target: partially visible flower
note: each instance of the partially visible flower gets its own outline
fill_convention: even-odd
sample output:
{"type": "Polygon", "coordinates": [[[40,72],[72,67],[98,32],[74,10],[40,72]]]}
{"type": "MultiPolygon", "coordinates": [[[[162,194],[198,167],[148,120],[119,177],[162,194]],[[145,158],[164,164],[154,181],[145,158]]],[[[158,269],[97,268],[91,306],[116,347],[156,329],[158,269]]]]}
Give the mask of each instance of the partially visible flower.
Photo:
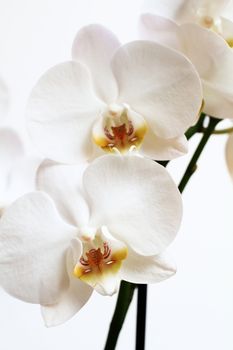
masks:
{"type": "MultiPolygon", "coordinates": [[[[25,146],[18,132],[11,127],[2,126],[0,129],[0,218],[7,207],[17,198],[22,195],[35,189],[36,172],[41,161],[41,158],[34,156],[28,156],[25,150],[25,146]]],[[[0,121],[4,120],[9,108],[9,94],[8,89],[3,80],[0,77],[0,121]]]]}
{"type": "Polygon", "coordinates": [[[195,23],[207,29],[213,30],[215,32],[223,36],[225,40],[233,40],[233,24],[230,20],[225,18],[224,16],[227,12],[228,7],[233,0],[172,0],[174,1],[166,0],[161,1],[159,0],[146,0],[144,7],[144,12],[153,12],[162,17],[167,18],[178,24],[191,23],[195,23]]]}
{"type": "Polygon", "coordinates": [[[226,146],[226,160],[229,172],[233,180],[233,134],[231,134],[228,138],[226,146]]]}
{"type": "MultiPolygon", "coordinates": [[[[190,13],[191,9],[195,8],[200,5],[202,10],[209,9],[214,12],[217,8],[217,3],[221,7],[225,2],[207,1],[168,1],[153,1],[154,14],[146,13],[141,16],[140,21],[140,36],[144,39],[155,41],[163,44],[183,53],[194,65],[198,72],[202,82],[204,98],[204,103],[203,112],[214,117],[221,118],[228,118],[233,119],[233,69],[233,51],[226,42],[219,34],[196,23],[183,23],[192,20],[195,22],[190,13]],[[160,17],[161,14],[166,17],[160,17]]],[[[195,9],[194,13],[198,13],[195,9]]]]}
{"type": "Polygon", "coordinates": [[[169,49],[148,41],[137,41],[122,45],[112,33],[100,25],[91,25],[79,30],[73,45],[73,61],[60,64],[51,69],[41,78],[32,91],[27,108],[28,128],[33,140],[44,155],[49,158],[61,162],[75,163],[81,159],[90,160],[98,145],[101,155],[104,151],[111,152],[117,149],[121,152],[126,152],[132,147],[140,148],[141,152],[149,157],[160,160],[171,159],[185,153],[187,149],[187,143],[183,133],[197,120],[202,102],[202,92],[200,82],[196,71],[190,62],[181,55],[169,49]]]}
{"type": "Polygon", "coordinates": [[[36,171],[41,161],[38,157],[32,156],[26,156],[24,149],[23,143],[18,135],[13,129],[7,128],[0,128],[0,218],[4,211],[15,199],[24,194],[35,189],[36,171]]]}
{"type": "Polygon", "coordinates": [[[106,155],[98,158],[85,170],[82,183],[83,166],[59,165],[50,161],[43,162],[38,173],[38,187],[42,192],[34,192],[21,197],[6,210],[0,222],[0,283],[8,293],[27,302],[42,304],[42,315],[48,326],[58,325],[73,316],[89,299],[94,289],[102,295],[111,295],[116,292],[121,279],[136,283],[152,283],[161,281],[173,275],[176,267],[164,256],[164,250],[176,236],[182,216],[182,206],[180,193],[164,168],[153,161],[133,155],[127,156],[106,155]]]}
{"type": "Polygon", "coordinates": [[[2,120],[4,118],[9,106],[9,93],[6,85],[4,81],[0,78],[0,120],[2,120]]]}

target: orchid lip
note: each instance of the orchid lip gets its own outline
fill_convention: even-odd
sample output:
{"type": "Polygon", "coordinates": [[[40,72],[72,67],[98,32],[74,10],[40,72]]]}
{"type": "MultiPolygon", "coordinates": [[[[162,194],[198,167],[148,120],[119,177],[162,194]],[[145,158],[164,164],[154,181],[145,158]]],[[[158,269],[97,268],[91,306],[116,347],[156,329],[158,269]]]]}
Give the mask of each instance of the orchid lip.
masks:
{"type": "Polygon", "coordinates": [[[128,151],[132,146],[139,148],[143,141],[145,134],[147,131],[147,124],[143,117],[138,114],[131,109],[127,104],[110,104],[101,114],[100,118],[95,124],[92,131],[93,138],[94,142],[106,152],[114,152],[116,148],[120,153],[124,153],[128,151]]]}
{"type": "Polygon", "coordinates": [[[82,246],[83,250],[81,255],[75,265],[73,271],[74,276],[84,282],[88,284],[102,293],[104,290],[104,294],[111,295],[115,292],[118,279],[118,274],[122,265],[123,260],[127,258],[127,247],[122,243],[106,235],[99,229],[96,234],[93,238],[88,241],[83,241],[82,246]],[[111,280],[115,280],[114,288],[109,289],[108,286],[109,279],[111,280]]]}

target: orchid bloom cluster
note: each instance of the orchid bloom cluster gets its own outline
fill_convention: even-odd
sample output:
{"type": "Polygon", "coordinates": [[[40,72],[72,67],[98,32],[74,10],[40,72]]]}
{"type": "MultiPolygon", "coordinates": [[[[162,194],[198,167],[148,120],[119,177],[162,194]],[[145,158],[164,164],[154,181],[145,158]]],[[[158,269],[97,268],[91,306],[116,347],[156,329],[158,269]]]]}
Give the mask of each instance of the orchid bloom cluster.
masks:
{"type": "MultiPolygon", "coordinates": [[[[49,326],[61,324],[78,312],[88,301],[94,290],[102,295],[112,295],[118,291],[121,280],[137,284],[153,283],[165,280],[175,273],[176,268],[167,255],[166,248],[174,239],[179,229],[182,216],[182,203],[179,191],[166,169],[155,161],[169,161],[188,152],[186,131],[198,122],[201,113],[220,119],[233,119],[233,52],[229,45],[231,41],[231,22],[222,18],[220,13],[227,1],[156,1],[152,2],[153,13],[145,13],[141,15],[139,39],[122,45],[114,34],[101,25],[93,24],[82,28],[75,37],[72,49],[72,60],[57,65],[48,70],[38,81],[32,90],[26,109],[27,128],[32,140],[43,159],[39,166],[34,167],[32,172],[33,186],[11,198],[4,207],[4,212],[0,220],[0,284],[9,294],[26,302],[40,304],[45,323],[49,326]]],[[[230,136],[227,148],[229,168],[233,174],[232,159],[233,140],[230,136]]],[[[10,140],[13,152],[21,149],[7,137],[6,144],[10,140]]],[[[4,151],[0,148],[0,163],[5,161],[4,151]]],[[[6,145],[8,153],[12,149],[6,145]]]]}

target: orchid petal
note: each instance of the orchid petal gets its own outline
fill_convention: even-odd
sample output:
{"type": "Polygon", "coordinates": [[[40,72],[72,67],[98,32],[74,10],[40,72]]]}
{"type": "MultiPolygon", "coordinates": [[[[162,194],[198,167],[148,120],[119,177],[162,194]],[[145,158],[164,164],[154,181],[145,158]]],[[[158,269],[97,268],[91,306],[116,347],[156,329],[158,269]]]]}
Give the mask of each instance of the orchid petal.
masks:
{"type": "Polygon", "coordinates": [[[61,165],[51,161],[44,161],[38,170],[37,177],[37,188],[42,191],[46,192],[53,199],[60,214],[67,222],[75,226],[85,226],[88,224],[89,216],[89,210],[82,193],[82,176],[87,164],[73,165],[61,165]]]}
{"type": "Polygon", "coordinates": [[[74,41],[72,51],[73,59],[87,66],[92,76],[96,92],[100,99],[107,103],[110,103],[116,99],[117,95],[117,85],[111,69],[110,62],[113,55],[120,45],[120,43],[113,33],[101,25],[93,24],[80,29],[74,41]]]}
{"type": "Polygon", "coordinates": [[[28,128],[33,140],[43,154],[47,157],[54,160],[62,162],[75,162],[81,158],[85,159],[91,156],[92,151],[91,134],[91,125],[98,116],[99,110],[102,103],[94,94],[88,70],[81,63],[73,62],[67,62],[58,65],[52,68],[44,74],[34,88],[29,99],[27,110],[28,128]]]}
{"type": "Polygon", "coordinates": [[[43,306],[41,309],[44,320],[47,327],[57,326],[65,322],[74,316],[86,303],[89,299],[92,294],[93,289],[86,284],[77,279],[73,276],[71,267],[73,264],[73,256],[69,249],[67,256],[67,266],[69,274],[70,279],[69,280],[69,288],[64,292],[62,294],[59,301],[55,304],[43,306]]]}
{"type": "Polygon", "coordinates": [[[174,20],[176,22],[180,22],[184,16],[185,14],[186,16],[190,15],[189,11],[190,7],[190,0],[172,0],[174,1],[166,0],[161,1],[159,0],[146,0],[145,2],[144,0],[143,12],[153,12],[160,16],[174,20]]]}
{"type": "Polygon", "coordinates": [[[16,132],[12,129],[4,127],[0,129],[0,159],[1,169],[2,167],[0,174],[3,170],[2,169],[12,165],[15,161],[17,159],[22,156],[23,156],[24,152],[24,149],[23,144],[20,138],[16,132]]]}
{"type": "Polygon", "coordinates": [[[189,22],[193,22],[197,21],[198,16],[204,15],[213,17],[214,18],[220,15],[220,14],[230,2],[231,0],[178,0],[172,0],[174,1],[166,0],[161,1],[159,0],[146,0],[144,6],[143,11],[151,11],[163,17],[169,18],[179,24],[189,22]]]}
{"type": "Polygon", "coordinates": [[[9,178],[12,169],[14,165],[17,160],[22,158],[24,151],[23,145],[18,135],[13,129],[7,128],[1,128],[0,133],[0,188],[1,198],[0,200],[1,204],[5,204],[3,202],[5,199],[5,193],[9,184],[9,178]]]}
{"type": "Polygon", "coordinates": [[[77,279],[72,278],[70,282],[69,288],[64,293],[60,300],[55,304],[48,305],[41,308],[43,318],[46,326],[49,327],[57,326],[67,321],[75,315],[86,303],[89,299],[93,291],[93,289],[86,284],[77,279]]]}
{"type": "Polygon", "coordinates": [[[137,254],[131,250],[132,251],[128,251],[128,257],[124,262],[121,271],[121,279],[134,283],[145,283],[143,284],[152,283],[156,283],[165,280],[170,277],[174,275],[176,271],[176,267],[174,263],[164,254],[153,256],[144,256],[137,254]]]}
{"type": "Polygon", "coordinates": [[[119,93],[118,102],[129,104],[131,108],[141,115],[150,125],[156,135],[166,138],[171,138],[182,135],[190,125],[194,124],[198,116],[202,101],[202,90],[199,78],[192,64],[182,55],[168,48],[152,42],[142,41],[136,41],[125,45],[118,49],[113,58],[112,66],[119,88],[119,93]]]}
{"type": "Polygon", "coordinates": [[[221,19],[222,35],[223,37],[227,42],[230,47],[233,47],[233,24],[232,20],[227,19],[222,17],[221,19]]]}
{"type": "Polygon", "coordinates": [[[53,304],[57,302],[61,291],[68,288],[68,276],[66,270],[66,253],[70,240],[76,233],[76,229],[61,220],[53,203],[49,197],[45,194],[40,192],[35,192],[26,195],[20,198],[11,205],[4,213],[0,222],[0,285],[10,294],[27,302],[45,304],[53,304]]]}
{"type": "Polygon", "coordinates": [[[35,190],[36,173],[40,163],[41,163],[41,158],[34,156],[24,156],[17,159],[9,171],[6,184],[4,190],[2,194],[3,204],[5,203],[6,206],[10,205],[14,200],[23,195],[27,193],[35,190]]]}
{"type": "Polygon", "coordinates": [[[181,26],[182,39],[183,39],[186,49],[185,53],[195,66],[202,80],[204,92],[204,106],[203,111],[207,114],[219,118],[233,118],[233,87],[232,83],[233,79],[233,52],[222,37],[213,32],[194,24],[185,24],[181,26]]]}
{"type": "Polygon", "coordinates": [[[182,156],[188,152],[188,141],[184,135],[176,138],[170,139],[162,139],[157,136],[149,129],[145,137],[140,149],[140,154],[142,154],[146,157],[157,160],[171,160],[178,157],[182,156]]]}
{"type": "Polygon", "coordinates": [[[182,206],[180,194],[174,183],[165,169],[161,166],[151,160],[132,155],[126,156],[114,156],[108,155],[96,159],[87,169],[84,174],[84,186],[86,190],[91,211],[90,225],[97,227],[102,225],[106,225],[113,236],[117,239],[123,242],[140,254],[145,255],[155,255],[160,253],[175,237],[180,224],[182,213],[182,206]]]}
{"type": "Polygon", "coordinates": [[[179,25],[172,21],[166,18],[153,14],[147,13],[140,16],[139,25],[139,29],[140,37],[144,40],[156,41],[156,42],[182,52],[183,50],[182,42],[179,36],[179,25]]]}
{"type": "Polygon", "coordinates": [[[229,0],[229,2],[227,6],[226,6],[224,10],[221,14],[222,17],[221,18],[222,20],[224,16],[224,19],[227,19],[232,21],[233,19],[233,4],[232,0],[229,0]]]}

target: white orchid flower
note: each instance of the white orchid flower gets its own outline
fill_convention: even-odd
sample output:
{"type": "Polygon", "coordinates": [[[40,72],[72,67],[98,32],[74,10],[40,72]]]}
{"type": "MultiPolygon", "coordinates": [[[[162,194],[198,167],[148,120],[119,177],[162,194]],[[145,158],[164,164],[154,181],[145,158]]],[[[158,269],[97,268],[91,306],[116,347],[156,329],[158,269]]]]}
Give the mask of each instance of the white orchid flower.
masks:
{"type": "Polygon", "coordinates": [[[228,118],[233,119],[233,72],[232,68],[233,64],[233,51],[222,37],[214,32],[195,23],[185,23],[179,18],[184,18],[185,11],[186,7],[190,9],[192,4],[195,6],[202,3],[206,4],[207,8],[215,9],[214,4],[223,5],[224,1],[220,2],[212,1],[198,2],[200,1],[169,1],[170,7],[168,5],[168,1],[153,1],[155,14],[149,13],[143,14],[140,19],[140,34],[142,38],[158,42],[170,47],[184,54],[194,65],[198,72],[202,82],[204,98],[204,104],[203,111],[207,114],[219,118],[228,118]],[[179,19],[176,24],[175,19],[171,12],[175,15],[181,11],[183,16],[177,18],[179,19]],[[169,18],[160,17],[161,14],[169,18]],[[211,5],[208,8],[207,4],[211,5]]]}
{"type": "Polygon", "coordinates": [[[24,147],[23,143],[18,135],[14,130],[10,128],[2,127],[0,130],[0,218],[6,208],[17,198],[30,191],[34,191],[35,187],[36,171],[41,161],[38,157],[32,156],[28,156],[25,154],[24,147]]]}
{"type": "Polygon", "coordinates": [[[228,138],[226,146],[226,160],[228,168],[230,175],[232,178],[233,180],[233,134],[231,134],[228,138]]]}
{"type": "Polygon", "coordinates": [[[187,148],[186,140],[183,135],[187,128],[196,122],[202,103],[202,92],[199,78],[194,68],[188,60],[174,51],[151,42],[137,41],[122,45],[112,33],[100,25],[90,25],[80,30],[75,38],[73,46],[73,61],[60,64],[47,71],[34,88],[30,96],[27,110],[28,130],[40,151],[48,158],[57,161],[67,163],[73,163],[83,159],[88,160],[94,157],[96,152],[119,150],[124,153],[133,146],[137,147],[141,146],[141,153],[158,160],[171,159],[186,152],[187,148]]]}
{"type": "Polygon", "coordinates": [[[207,29],[210,29],[223,36],[227,40],[233,41],[233,22],[231,22],[229,18],[225,18],[229,10],[229,7],[233,0],[172,0],[174,1],[166,0],[161,1],[159,0],[147,0],[144,2],[143,11],[146,12],[153,12],[162,17],[167,18],[178,24],[191,23],[195,23],[207,29]]]}
{"type": "Polygon", "coordinates": [[[30,193],[20,198],[6,210],[0,222],[0,283],[8,293],[27,302],[42,304],[42,312],[46,325],[50,326],[59,324],[69,319],[88,301],[94,288],[99,294],[110,295],[116,292],[121,279],[136,283],[152,283],[162,281],[175,273],[174,264],[169,261],[164,254],[165,249],[175,237],[180,224],[182,213],[182,206],[180,193],[165,169],[151,160],[130,154],[125,156],[107,155],[98,158],[85,170],[82,183],[83,166],[67,165],[59,165],[50,161],[43,162],[38,172],[38,187],[41,191],[30,193]]]}

